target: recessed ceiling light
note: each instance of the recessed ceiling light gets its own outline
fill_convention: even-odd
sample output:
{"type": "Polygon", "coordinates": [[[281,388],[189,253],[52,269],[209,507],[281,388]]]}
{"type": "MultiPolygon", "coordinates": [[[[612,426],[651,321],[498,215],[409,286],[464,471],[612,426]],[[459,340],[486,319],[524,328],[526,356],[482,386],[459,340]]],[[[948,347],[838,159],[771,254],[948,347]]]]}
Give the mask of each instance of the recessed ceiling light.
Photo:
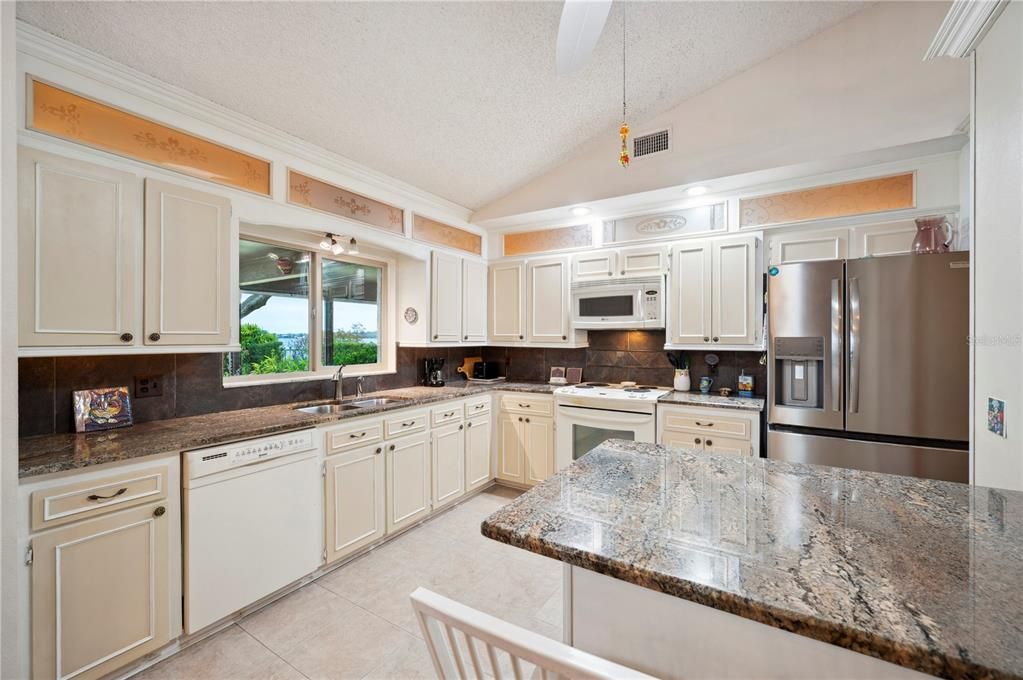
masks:
{"type": "Polygon", "coordinates": [[[572,207],[571,212],[574,216],[581,217],[589,215],[592,211],[588,207],[582,206],[572,207]]]}
{"type": "Polygon", "coordinates": [[[708,189],[704,186],[694,186],[687,189],[686,192],[687,195],[693,197],[702,195],[707,193],[708,189]]]}

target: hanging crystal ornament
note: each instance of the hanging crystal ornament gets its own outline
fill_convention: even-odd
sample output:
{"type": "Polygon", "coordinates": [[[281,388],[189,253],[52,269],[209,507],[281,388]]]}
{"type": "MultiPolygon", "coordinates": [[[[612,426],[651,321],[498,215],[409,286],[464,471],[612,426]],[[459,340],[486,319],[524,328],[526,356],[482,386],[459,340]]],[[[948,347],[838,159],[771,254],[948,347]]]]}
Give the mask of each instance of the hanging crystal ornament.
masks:
{"type": "Polygon", "coordinates": [[[619,163],[624,168],[628,167],[630,160],[628,149],[628,136],[630,132],[630,128],[627,121],[626,108],[626,31],[625,8],[624,3],[622,5],[622,62],[623,68],[622,72],[623,76],[622,89],[623,93],[622,98],[622,122],[619,129],[619,134],[621,141],[621,146],[619,156],[619,163]]]}

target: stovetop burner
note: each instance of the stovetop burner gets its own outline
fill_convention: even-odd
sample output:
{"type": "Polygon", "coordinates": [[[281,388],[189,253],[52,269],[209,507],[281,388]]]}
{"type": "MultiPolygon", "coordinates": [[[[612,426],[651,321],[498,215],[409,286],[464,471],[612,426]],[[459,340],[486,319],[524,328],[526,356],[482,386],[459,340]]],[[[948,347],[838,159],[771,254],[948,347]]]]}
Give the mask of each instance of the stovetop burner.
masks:
{"type": "Polygon", "coordinates": [[[586,383],[580,383],[577,387],[589,389],[589,388],[602,387],[609,387],[611,384],[604,382],[588,382],[586,383]]]}

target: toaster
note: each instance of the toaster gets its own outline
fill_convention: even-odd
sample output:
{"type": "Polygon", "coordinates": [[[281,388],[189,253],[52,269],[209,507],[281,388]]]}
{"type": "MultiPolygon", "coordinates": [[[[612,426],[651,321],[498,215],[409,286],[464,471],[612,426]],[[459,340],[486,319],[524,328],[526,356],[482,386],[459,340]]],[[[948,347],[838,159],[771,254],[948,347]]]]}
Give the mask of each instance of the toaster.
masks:
{"type": "Polygon", "coordinates": [[[478,361],[473,365],[472,376],[475,379],[491,379],[500,377],[500,366],[497,362],[489,361],[478,361]]]}

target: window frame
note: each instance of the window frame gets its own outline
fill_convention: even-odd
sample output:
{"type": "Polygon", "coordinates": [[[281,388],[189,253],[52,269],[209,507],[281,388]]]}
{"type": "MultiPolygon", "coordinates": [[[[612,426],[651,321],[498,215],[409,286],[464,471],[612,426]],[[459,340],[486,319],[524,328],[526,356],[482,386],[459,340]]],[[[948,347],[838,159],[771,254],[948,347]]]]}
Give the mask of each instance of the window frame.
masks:
{"type": "MultiPolygon", "coordinates": [[[[395,298],[393,270],[397,263],[394,259],[377,254],[337,255],[324,251],[314,244],[297,239],[293,241],[242,231],[238,235],[238,240],[252,241],[271,246],[309,252],[309,291],[307,317],[309,332],[309,370],[285,373],[255,374],[232,376],[224,375],[222,381],[225,388],[330,379],[336,372],[338,366],[325,364],[322,350],[323,330],[320,326],[320,318],[323,301],[322,278],[322,263],[327,260],[379,268],[381,272],[378,293],[379,300],[378,361],[374,364],[358,364],[345,367],[345,376],[390,374],[396,372],[396,332],[392,302],[395,298]]],[[[235,268],[238,274],[234,280],[234,311],[237,328],[242,324],[238,316],[241,299],[240,267],[236,257],[235,268]]]]}

